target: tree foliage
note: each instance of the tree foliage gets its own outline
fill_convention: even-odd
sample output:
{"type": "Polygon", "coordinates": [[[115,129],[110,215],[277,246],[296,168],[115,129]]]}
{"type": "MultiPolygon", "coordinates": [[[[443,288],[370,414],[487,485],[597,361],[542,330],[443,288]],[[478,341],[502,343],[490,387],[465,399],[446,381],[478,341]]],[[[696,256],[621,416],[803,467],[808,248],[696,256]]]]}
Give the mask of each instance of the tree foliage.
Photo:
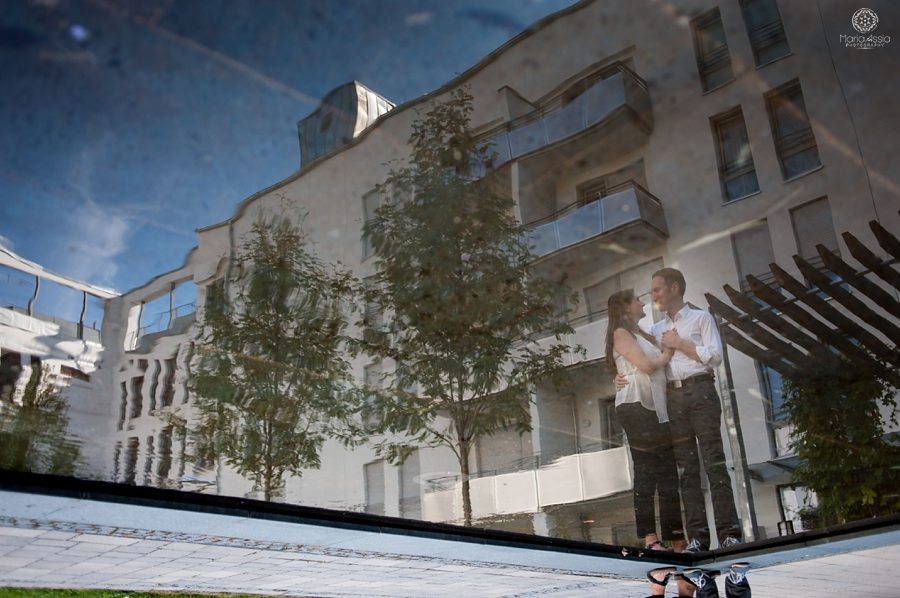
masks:
{"type": "Polygon", "coordinates": [[[794,479],[812,489],[817,495],[819,521],[824,524],[836,524],[863,518],[900,512],[900,446],[885,438],[885,423],[897,424],[897,390],[890,382],[893,375],[889,366],[873,362],[872,367],[866,369],[846,362],[843,367],[809,371],[786,382],[786,408],[794,428],[792,445],[800,460],[800,465],[794,472],[794,479]]]}
{"type": "Polygon", "coordinates": [[[470,133],[471,95],[460,89],[414,122],[410,138],[411,156],[407,162],[395,166],[378,190],[384,199],[375,216],[364,228],[377,254],[377,275],[367,289],[367,301],[388,316],[384,324],[367,320],[364,349],[379,358],[391,358],[397,365],[383,392],[372,394],[372,407],[379,431],[402,435],[402,441],[386,440],[377,449],[390,460],[403,460],[405,442],[449,447],[459,460],[461,474],[465,523],[471,524],[469,489],[469,453],[477,439],[511,427],[521,433],[530,430],[530,384],[561,373],[564,354],[572,349],[559,339],[572,331],[559,312],[560,298],[575,300],[564,286],[530,275],[529,264],[535,259],[528,245],[526,230],[515,220],[513,199],[497,191],[491,177],[479,177],[480,166],[492,162],[492,148],[473,139],[470,133]]]}
{"type": "Polygon", "coordinates": [[[257,221],[235,261],[235,270],[239,273],[230,290],[213,284],[208,295],[202,327],[196,344],[198,357],[191,382],[197,416],[191,426],[191,434],[200,459],[222,457],[242,475],[251,479],[267,501],[279,494],[285,473],[301,476],[304,469],[320,467],[319,451],[326,439],[334,437],[352,443],[355,435],[352,416],[359,410],[346,359],[346,314],[354,289],[353,278],[339,267],[326,266],[311,250],[301,232],[287,220],[278,218],[269,222],[257,221]]]}
{"type": "Polygon", "coordinates": [[[80,440],[69,433],[68,403],[63,395],[63,389],[51,380],[46,379],[43,364],[39,361],[32,361],[30,376],[23,391],[21,405],[0,400],[0,468],[12,470],[67,475],[73,475],[80,462],[80,440]]]}

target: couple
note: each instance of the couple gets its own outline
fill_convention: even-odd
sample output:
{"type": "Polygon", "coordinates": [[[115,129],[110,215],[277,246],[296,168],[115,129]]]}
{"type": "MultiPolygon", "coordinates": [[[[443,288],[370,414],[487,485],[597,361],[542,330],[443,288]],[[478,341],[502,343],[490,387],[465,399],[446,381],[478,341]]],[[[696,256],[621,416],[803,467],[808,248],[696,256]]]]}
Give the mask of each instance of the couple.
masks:
{"type": "Polygon", "coordinates": [[[737,516],[720,433],[721,406],[714,382],[713,370],[722,360],[722,346],[713,318],[708,312],[692,308],[683,300],[686,286],[683,274],[674,268],[663,268],[652,275],[650,296],[665,317],[653,325],[650,334],[640,329],[637,323],[644,315],[644,305],[631,288],[614,294],[608,300],[609,324],[606,341],[607,364],[615,378],[617,391],[615,407],[629,443],[634,469],[634,505],[637,533],[644,538],[646,549],[666,549],[663,540],[689,552],[709,550],[710,534],[701,483],[700,456],[709,481],[719,546],[725,548],[741,543],[741,527],[737,516]],[[654,497],[658,492],[662,538],[657,536],[654,497]],[[679,500],[679,487],[685,510],[687,538],[684,537],[679,500]]]}

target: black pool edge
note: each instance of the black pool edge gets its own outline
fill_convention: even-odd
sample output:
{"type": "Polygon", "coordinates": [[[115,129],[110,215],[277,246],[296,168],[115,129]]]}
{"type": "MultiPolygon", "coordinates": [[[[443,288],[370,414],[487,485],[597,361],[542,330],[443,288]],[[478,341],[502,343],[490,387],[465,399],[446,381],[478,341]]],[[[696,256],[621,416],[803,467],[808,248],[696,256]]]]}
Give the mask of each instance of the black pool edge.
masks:
{"type": "Polygon", "coordinates": [[[737,560],[743,555],[776,552],[892,530],[900,528],[900,514],[870,519],[742,544],[730,549],[697,554],[645,551],[620,546],[445,524],[363,513],[249,499],[74,478],[63,476],[0,469],[0,490],[33,494],[39,494],[233,516],[262,519],[408,536],[583,555],[639,562],[671,564],[681,566],[699,565],[724,559],[737,560]]]}

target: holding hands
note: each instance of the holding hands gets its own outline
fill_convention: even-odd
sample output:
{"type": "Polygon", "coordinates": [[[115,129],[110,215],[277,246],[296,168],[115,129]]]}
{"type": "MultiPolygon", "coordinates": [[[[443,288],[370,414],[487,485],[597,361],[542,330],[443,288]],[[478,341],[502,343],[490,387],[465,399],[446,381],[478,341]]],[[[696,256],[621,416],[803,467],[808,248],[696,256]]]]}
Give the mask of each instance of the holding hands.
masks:
{"type": "Polygon", "coordinates": [[[682,339],[675,329],[670,329],[663,332],[661,339],[661,344],[664,350],[667,350],[673,352],[676,350],[681,348],[682,339]]]}

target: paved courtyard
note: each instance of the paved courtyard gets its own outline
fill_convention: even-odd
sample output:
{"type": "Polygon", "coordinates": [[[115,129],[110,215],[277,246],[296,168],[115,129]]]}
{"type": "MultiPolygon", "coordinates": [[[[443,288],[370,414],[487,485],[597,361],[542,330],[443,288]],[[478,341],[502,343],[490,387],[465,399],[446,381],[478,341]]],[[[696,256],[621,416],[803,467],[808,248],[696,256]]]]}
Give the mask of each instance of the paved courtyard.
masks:
{"type": "MultiPolygon", "coordinates": [[[[654,564],[602,557],[312,525],[13,492],[0,491],[0,586],[88,588],[349,597],[493,597],[644,597],[648,590],[642,574],[654,564]]],[[[741,556],[755,565],[750,577],[755,597],[799,598],[828,595],[841,588],[856,596],[900,597],[891,573],[900,563],[896,550],[900,542],[900,530],[894,530],[772,553],[741,556]]]]}

